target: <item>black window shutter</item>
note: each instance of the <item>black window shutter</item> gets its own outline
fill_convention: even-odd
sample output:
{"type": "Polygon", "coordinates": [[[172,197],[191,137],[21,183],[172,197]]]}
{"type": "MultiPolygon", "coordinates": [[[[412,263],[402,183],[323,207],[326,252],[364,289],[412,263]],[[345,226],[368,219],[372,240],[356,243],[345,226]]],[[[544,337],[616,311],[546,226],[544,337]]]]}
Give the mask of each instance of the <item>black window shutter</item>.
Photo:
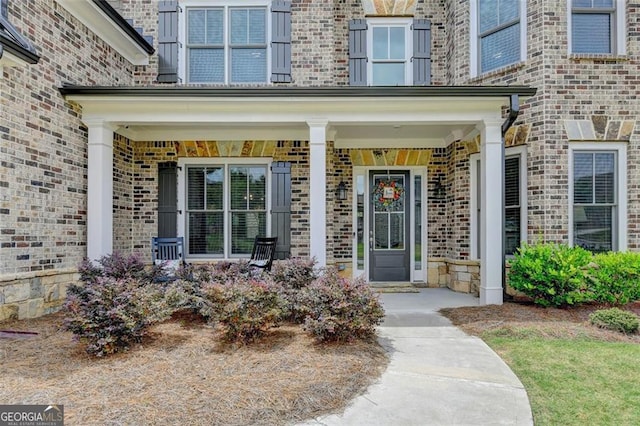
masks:
{"type": "Polygon", "coordinates": [[[177,164],[174,162],[167,162],[158,164],[158,237],[177,237],[177,164]]]}
{"type": "Polygon", "coordinates": [[[274,0],[271,7],[272,25],[272,70],[271,81],[277,83],[289,83],[292,81],[291,76],[291,1],[281,0],[274,0]]]}
{"type": "Polygon", "coordinates": [[[430,21],[425,19],[414,19],[413,24],[413,84],[417,86],[431,85],[431,28],[430,21]]]}
{"type": "Polygon", "coordinates": [[[276,259],[285,259],[290,257],[291,243],[291,163],[287,162],[274,162],[271,167],[272,175],[272,193],[271,210],[272,230],[271,235],[278,237],[275,256],[276,259]]]}
{"type": "Polygon", "coordinates": [[[158,27],[158,72],[157,81],[161,83],[178,83],[178,1],[172,0],[159,2],[158,27]]]}
{"type": "Polygon", "coordinates": [[[349,82],[351,86],[367,86],[367,25],[365,19],[355,19],[350,21],[349,26],[349,82]]]}

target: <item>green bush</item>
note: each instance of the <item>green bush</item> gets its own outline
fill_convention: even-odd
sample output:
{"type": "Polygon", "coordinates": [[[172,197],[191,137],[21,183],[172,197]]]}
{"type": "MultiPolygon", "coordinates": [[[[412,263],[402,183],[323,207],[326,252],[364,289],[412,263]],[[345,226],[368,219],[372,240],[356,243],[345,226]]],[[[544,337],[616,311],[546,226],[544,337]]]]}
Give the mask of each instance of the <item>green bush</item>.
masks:
{"type": "Polygon", "coordinates": [[[281,319],[285,304],[278,291],[275,284],[269,280],[245,277],[241,275],[230,279],[223,284],[215,283],[204,285],[204,293],[212,307],[212,316],[222,326],[224,339],[230,342],[237,342],[248,343],[260,337],[270,328],[278,324],[281,319]]]}
{"type": "Polygon", "coordinates": [[[118,279],[111,277],[96,277],[81,285],[72,285],[68,288],[64,308],[66,312],[64,328],[74,334],[76,338],[87,345],[86,349],[88,353],[98,356],[107,355],[127,349],[131,342],[138,342],[145,334],[149,325],[168,319],[172,311],[165,301],[161,288],[149,285],[146,281],[135,278],[118,279]]]}
{"type": "Polygon", "coordinates": [[[589,271],[590,285],[594,293],[595,300],[600,302],[616,304],[624,304],[633,301],[640,300],[640,253],[626,252],[609,252],[595,255],[593,264],[589,271]]]}
{"type": "Polygon", "coordinates": [[[599,327],[624,333],[629,334],[638,332],[640,325],[640,321],[637,315],[631,312],[622,310],[617,308],[610,308],[612,309],[599,310],[591,314],[590,317],[590,323],[599,327]]]}
{"type": "Polygon", "coordinates": [[[346,341],[356,338],[366,339],[374,336],[376,325],[380,324],[385,315],[377,295],[363,280],[358,279],[353,281],[340,277],[336,269],[332,268],[326,270],[324,274],[307,287],[306,294],[309,312],[304,324],[304,328],[319,341],[346,341]]]}
{"type": "Polygon", "coordinates": [[[587,289],[586,268],[592,259],[592,253],[580,247],[570,247],[563,244],[541,243],[533,245],[523,244],[516,253],[514,259],[510,261],[509,283],[516,290],[520,291],[533,299],[535,303],[544,306],[558,306],[571,305],[592,300],[592,293],[587,289]]]}
{"type": "Polygon", "coordinates": [[[280,287],[281,295],[286,303],[286,311],[285,315],[288,320],[295,323],[303,323],[309,311],[306,301],[306,289],[317,277],[315,269],[316,259],[292,258],[286,260],[275,262],[270,274],[273,279],[280,287]]]}

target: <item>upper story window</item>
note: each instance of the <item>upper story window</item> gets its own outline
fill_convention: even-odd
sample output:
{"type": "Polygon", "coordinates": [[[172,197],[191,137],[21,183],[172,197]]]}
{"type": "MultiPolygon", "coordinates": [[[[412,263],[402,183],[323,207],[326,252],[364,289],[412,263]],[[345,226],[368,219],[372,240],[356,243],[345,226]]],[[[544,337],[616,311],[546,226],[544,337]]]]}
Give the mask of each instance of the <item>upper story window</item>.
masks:
{"type": "Polygon", "coordinates": [[[267,7],[216,7],[214,8],[187,8],[187,32],[186,49],[188,82],[195,83],[265,83],[267,79],[267,7]]]}
{"type": "Polygon", "coordinates": [[[373,18],[369,19],[354,19],[349,22],[349,81],[351,86],[376,86],[429,85],[431,81],[431,30],[430,21],[425,19],[389,18],[373,18]]]}
{"type": "Polygon", "coordinates": [[[569,41],[571,53],[604,54],[624,54],[624,0],[570,0],[570,37],[569,41]]]}
{"type": "Polygon", "coordinates": [[[389,86],[408,85],[411,81],[411,70],[410,63],[412,48],[410,33],[410,20],[396,20],[392,23],[385,21],[370,21],[370,30],[368,34],[370,38],[368,55],[370,59],[369,64],[370,70],[369,85],[378,86],[389,86]]]}
{"type": "Polygon", "coordinates": [[[158,83],[247,84],[292,83],[291,62],[291,0],[179,0],[179,2],[159,2],[158,11],[158,83]]]}
{"type": "Polygon", "coordinates": [[[471,4],[472,20],[472,50],[472,76],[484,73],[515,63],[526,60],[526,25],[521,18],[526,15],[526,0],[472,0],[471,4]]]}

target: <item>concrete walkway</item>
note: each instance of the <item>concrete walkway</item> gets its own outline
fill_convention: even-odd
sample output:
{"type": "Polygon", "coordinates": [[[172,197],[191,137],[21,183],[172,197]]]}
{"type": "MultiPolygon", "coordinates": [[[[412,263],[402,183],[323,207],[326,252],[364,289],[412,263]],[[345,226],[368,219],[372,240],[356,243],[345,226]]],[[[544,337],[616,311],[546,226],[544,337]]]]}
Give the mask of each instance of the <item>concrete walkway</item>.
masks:
{"type": "Polygon", "coordinates": [[[308,426],[331,425],[399,425],[533,425],[532,415],[526,391],[519,380],[502,360],[481,339],[465,334],[436,312],[440,308],[478,305],[478,298],[444,289],[424,289],[417,293],[391,293],[380,296],[387,314],[385,321],[379,330],[380,340],[391,354],[390,364],[379,380],[362,395],[353,400],[344,413],[324,416],[303,424],[308,426]]]}

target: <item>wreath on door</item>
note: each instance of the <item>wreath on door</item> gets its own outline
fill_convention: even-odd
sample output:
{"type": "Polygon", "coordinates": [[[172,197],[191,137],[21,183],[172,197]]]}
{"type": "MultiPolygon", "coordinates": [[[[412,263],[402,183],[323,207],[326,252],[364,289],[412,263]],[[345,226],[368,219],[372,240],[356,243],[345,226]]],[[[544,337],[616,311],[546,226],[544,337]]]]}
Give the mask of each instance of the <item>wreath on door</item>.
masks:
{"type": "Polygon", "coordinates": [[[381,180],[378,184],[373,187],[372,194],[373,201],[376,208],[388,208],[399,200],[404,192],[403,186],[394,180],[381,180]]]}

